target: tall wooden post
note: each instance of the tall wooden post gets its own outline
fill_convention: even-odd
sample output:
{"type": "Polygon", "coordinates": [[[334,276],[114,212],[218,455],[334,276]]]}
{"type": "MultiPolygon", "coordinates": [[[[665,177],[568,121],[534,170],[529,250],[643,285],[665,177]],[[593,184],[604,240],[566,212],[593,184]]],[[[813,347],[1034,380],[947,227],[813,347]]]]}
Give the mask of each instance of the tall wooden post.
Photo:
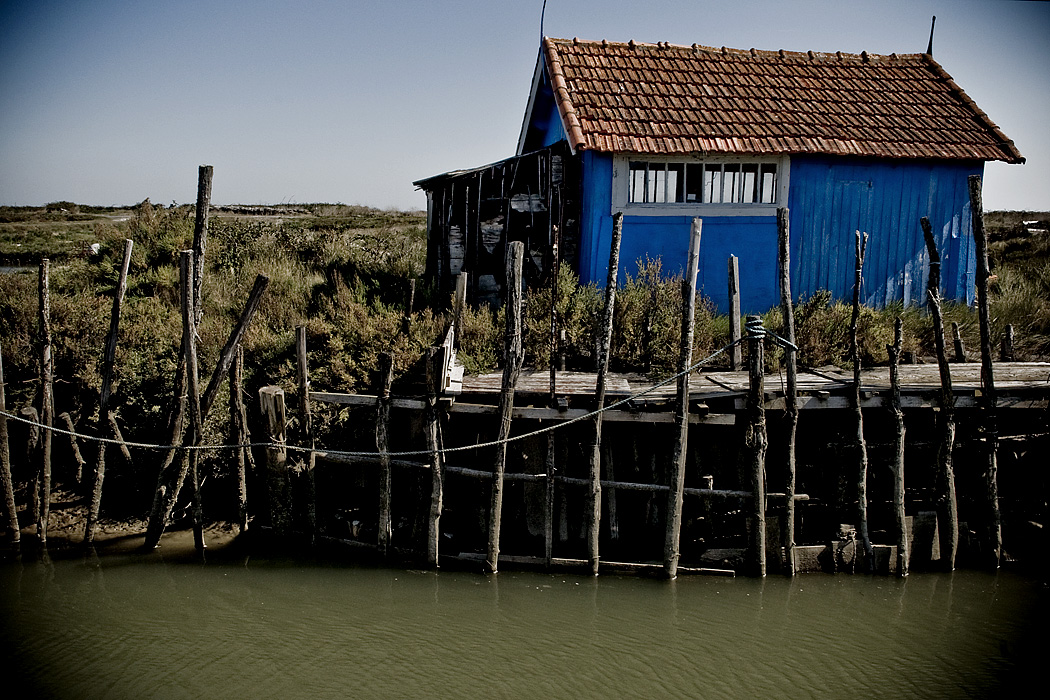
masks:
{"type": "MultiPolygon", "coordinates": [[[[763,337],[752,332],[748,337],[748,355],[749,389],[747,400],[747,426],[745,430],[745,447],[747,468],[750,475],[752,496],[749,523],[750,527],[747,557],[748,574],[760,577],[766,576],[765,467],[765,456],[767,445],[764,399],[764,377],[763,372],[764,354],[763,337]]],[[[748,324],[761,323],[761,317],[753,315],[748,317],[748,324]]]]}
{"type": "Polygon", "coordinates": [[[863,428],[863,414],[861,406],[861,365],[858,341],[858,326],[860,311],[860,298],[863,281],[862,273],[868,234],[857,230],[855,238],[855,257],[856,261],[854,281],[853,308],[850,330],[851,348],[854,376],[851,394],[851,402],[855,417],[857,461],[856,491],[857,497],[857,528],[864,551],[866,571],[870,574],[874,569],[874,553],[868,529],[867,500],[867,484],[868,460],[863,428]]]}
{"type": "MultiPolygon", "coordinates": [[[[192,283],[194,266],[194,255],[192,249],[180,252],[180,282],[183,293],[182,304],[183,326],[183,345],[186,350],[188,400],[190,417],[190,437],[188,444],[190,448],[197,447],[203,434],[203,419],[201,409],[196,344],[197,331],[192,283]]],[[[199,459],[199,451],[191,448],[188,455],[189,461],[189,474],[193,491],[193,527],[195,547],[199,550],[206,548],[203,537],[203,516],[198,467],[199,459]]]]}
{"type": "Polygon", "coordinates": [[[697,287],[697,275],[702,227],[702,219],[698,217],[692,219],[688,258],[682,283],[683,313],[678,369],[677,391],[675,410],[675,440],[670,468],[664,553],[664,574],[670,578],[676,577],[680,552],[680,539],[688,433],[689,399],[689,370],[692,364],[692,351],[695,316],[695,302],[697,287]]]}
{"type": "Polygon", "coordinates": [[[524,254],[524,244],[518,240],[509,244],[506,265],[506,318],[505,355],[500,404],[500,426],[492,481],[489,520],[487,566],[492,573],[498,572],[498,563],[502,506],[502,496],[507,450],[506,440],[510,435],[514,396],[522,360],[522,270],[524,254]]]}
{"type": "Polygon", "coordinates": [[[53,371],[52,340],[50,324],[49,268],[49,260],[45,257],[40,264],[39,289],[40,355],[41,407],[40,420],[43,426],[41,433],[41,462],[39,466],[39,504],[37,527],[38,534],[41,544],[46,543],[51,487],[51,455],[53,415],[53,371]]]}
{"type": "Polygon", "coordinates": [[[733,344],[730,353],[730,370],[741,370],[743,366],[742,347],[740,343],[742,337],[741,324],[740,288],[738,260],[736,256],[730,255],[728,259],[728,291],[730,322],[730,340],[733,344]]]}
{"type": "MultiPolygon", "coordinates": [[[[795,572],[794,556],[793,552],[795,544],[794,534],[796,477],[795,444],[798,419],[796,350],[791,347],[784,348],[786,369],[785,403],[786,415],[786,476],[785,483],[786,507],[782,541],[786,564],[786,575],[793,576],[795,572]]],[[[790,259],[789,208],[779,208],[777,213],[779,254],[778,258],[780,266],[779,272],[782,316],[784,325],[784,338],[790,343],[795,343],[792,293],[790,279],[790,259]]]]}
{"type": "Polygon", "coordinates": [[[392,536],[391,497],[392,481],[391,464],[389,454],[389,421],[391,401],[391,387],[393,376],[393,355],[385,352],[379,354],[379,369],[380,377],[377,395],[376,443],[380,458],[378,545],[380,552],[384,555],[388,554],[392,536]]]}
{"type": "Polygon", "coordinates": [[[947,353],[940,297],[941,261],[931,225],[927,217],[921,217],[920,222],[930,259],[927,292],[927,301],[932,321],[941,387],[938,452],[939,479],[945,490],[942,495],[944,524],[940,529],[942,562],[949,571],[954,570],[959,540],[958,511],[953,462],[953,448],[956,429],[955,420],[955,399],[947,353]]]}
{"type": "Polygon", "coordinates": [[[292,511],[291,492],[289,482],[287,464],[285,402],[283,390],[275,386],[268,386],[259,389],[259,402],[261,415],[267,431],[267,440],[270,444],[266,451],[266,468],[265,481],[267,488],[271,526],[275,535],[287,535],[291,533],[292,511]]]}
{"type": "MultiPolygon", "coordinates": [[[[595,395],[595,410],[604,408],[606,386],[606,377],[608,370],[617,286],[619,255],[623,222],[623,212],[617,212],[614,217],[604,304],[602,329],[600,333],[597,360],[597,373],[595,395]]],[[[587,550],[592,575],[597,575],[599,566],[599,552],[601,505],[601,438],[603,414],[598,412],[594,420],[594,436],[591,448],[588,473],[590,482],[587,501],[587,550]]]]}
{"type": "Polygon", "coordinates": [[[311,541],[316,539],[316,500],[315,469],[316,459],[314,450],[315,444],[311,407],[309,399],[309,371],[307,349],[306,327],[301,325],[296,328],[297,376],[298,390],[298,408],[300,416],[300,436],[301,444],[309,449],[304,460],[306,495],[306,513],[311,541]]]}
{"type": "Polygon", "coordinates": [[[977,268],[977,298],[980,329],[981,357],[982,402],[985,414],[984,439],[986,450],[986,468],[985,475],[989,522],[987,528],[988,566],[998,568],[1001,556],[1002,542],[997,480],[997,452],[998,440],[997,417],[997,397],[994,382],[988,292],[988,284],[990,273],[988,261],[987,238],[983,222],[982,181],[980,175],[970,175],[968,181],[977,268]]]}
{"type": "Polygon", "coordinates": [[[5,382],[3,370],[2,349],[0,349],[0,479],[3,487],[9,540],[12,544],[20,542],[20,529],[18,521],[11,468],[9,439],[6,412],[5,382]]]}
{"type": "Polygon", "coordinates": [[[212,184],[213,167],[209,165],[200,165],[198,171],[198,183],[194,230],[193,249],[194,258],[193,279],[193,303],[195,324],[200,325],[203,313],[202,290],[205,265],[205,253],[207,245],[209,212],[212,184]]]}
{"type": "MultiPolygon", "coordinates": [[[[98,431],[100,435],[105,434],[103,424],[109,414],[109,407],[115,364],[115,358],[122,304],[127,287],[127,278],[133,246],[132,239],[126,239],[122,264],[117,287],[114,292],[109,333],[107,337],[104,354],[102,376],[102,384],[100,390],[98,431]]],[[[93,542],[94,530],[99,514],[105,468],[105,443],[99,443],[96,459],[96,465],[87,518],[85,525],[84,542],[89,543],[93,542]]]]}
{"type": "MultiPolygon", "coordinates": [[[[242,396],[243,388],[243,348],[238,344],[234,362],[231,367],[229,408],[233,442],[237,445],[244,445],[248,444],[247,416],[242,396]]],[[[251,454],[250,447],[237,447],[236,452],[238,523],[239,532],[243,534],[248,530],[249,524],[247,505],[246,473],[251,454]]]]}
{"type": "Polygon", "coordinates": [[[908,539],[906,530],[904,464],[905,426],[900,393],[899,368],[903,339],[903,320],[898,317],[895,322],[895,333],[893,345],[887,345],[890,364],[890,382],[891,390],[890,405],[895,427],[894,440],[893,486],[894,519],[896,528],[897,542],[896,571],[899,577],[907,576],[909,559],[908,548],[908,539]]]}
{"type": "MultiPolygon", "coordinates": [[[[560,241],[558,225],[552,225],[551,230],[552,240],[550,330],[549,347],[550,354],[549,363],[549,388],[548,407],[552,409],[557,408],[557,375],[559,351],[559,340],[558,315],[557,311],[559,290],[558,285],[560,258],[559,251],[560,241]]],[[[545,555],[545,565],[550,568],[553,557],[553,518],[556,464],[555,453],[555,430],[547,434],[547,444],[545,466],[544,533],[545,555]]]]}
{"type": "Polygon", "coordinates": [[[441,452],[440,419],[437,403],[445,365],[445,349],[441,347],[430,347],[426,355],[427,402],[424,418],[424,429],[428,449],[430,453],[430,464],[432,480],[427,542],[427,561],[430,566],[437,567],[439,559],[440,521],[443,505],[444,460],[441,452]]]}

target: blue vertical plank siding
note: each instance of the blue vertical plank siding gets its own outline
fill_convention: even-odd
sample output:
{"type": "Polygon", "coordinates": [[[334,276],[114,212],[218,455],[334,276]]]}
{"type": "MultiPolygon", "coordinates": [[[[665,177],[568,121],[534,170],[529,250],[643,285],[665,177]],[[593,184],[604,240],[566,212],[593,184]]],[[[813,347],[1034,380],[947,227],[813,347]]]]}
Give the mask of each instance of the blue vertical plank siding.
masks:
{"type": "MultiPolygon", "coordinates": [[[[855,264],[855,231],[868,233],[862,301],[874,307],[893,303],[924,304],[929,259],[918,220],[929,216],[942,258],[942,295],[946,298],[973,303],[975,266],[967,176],[984,173],[981,162],[951,163],[794,156],[790,165],[789,205],[791,209],[792,289],[796,299],[808,297],[820,290],[829,290],[835,299],[852,299],[855,264]]],[[[727,309],[727,256],[738,256],[741,279],[742,308],[746,312],[762,312],[778,304],[776,222],[770,216],[704,216],[697,285],[721,312],[727,309]]],[[[611,155],[584,151],[579,271],[581,283],[605,284],[612,226],[611,205],[613,162],[611,155]]],[[[665,275],[681,274],[686,257],[692,216],[626,216],[621,244],[619,280],[636,274],[639,262],[660,257],[665,275]]]]}
{"type": "Polygon", "coordinates": [[[791,161],[789,203],[791,210],[792,260],[792,283],[794,295],[806,297],[826,288],[838,299],[852,299],[855,230],[869,233],[862,298],[867,305],[883,306],[890,303],[923,304],[928,270],[928,257],[918,220],[924,215],[930,218],[942,258],[942,296],[972,303],[974,258],[967,181],[968,175],[984,173],[982,163],[917,162],[794,156],[791,161]]]}

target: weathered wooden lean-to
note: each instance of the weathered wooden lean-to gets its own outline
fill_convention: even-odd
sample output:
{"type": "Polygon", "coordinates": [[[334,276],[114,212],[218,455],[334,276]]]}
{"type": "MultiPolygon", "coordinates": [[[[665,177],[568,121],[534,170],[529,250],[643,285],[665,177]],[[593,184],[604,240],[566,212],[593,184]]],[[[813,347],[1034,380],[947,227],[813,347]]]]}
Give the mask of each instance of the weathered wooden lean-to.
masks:
{"type": "Polygon", "coordinates": [[[926,246],[912,235],[913,222],[928,216],[941,254],[941,297],[973,302],[976,268],[967,177],[981,174],[986,161],[1024,162],[1020,152],[928,53],[883,55],[755,50],[543,38],[515,156],[490,166],[447,173],[415,182],[428,193],[428,273],[446,291],[459,271],[468,272],[471,301],[500,299],[503,251],[508,240],[526,242],[526,279],[533,284],[550,270],[552,225],[561,224],[560,258],[586,283],[605,283],[613,214],[624,214],[620,280],[643,258],[663,258],[665,273],[679,273],[686,258],[691,219],[703,216],[705,231],[698,272],[698,288],[723,311],[727,308],[727,257],[735,255],[741,277],[749,280],[740,302],[744,313],[763,312],[779,303],[776,209],[791,208],[791,289],[796,299],[826,288],[839,300],[852,297],[853,231],[862,230],[871,236],[863,304],[924,304],[926,289],[926,246]]]}

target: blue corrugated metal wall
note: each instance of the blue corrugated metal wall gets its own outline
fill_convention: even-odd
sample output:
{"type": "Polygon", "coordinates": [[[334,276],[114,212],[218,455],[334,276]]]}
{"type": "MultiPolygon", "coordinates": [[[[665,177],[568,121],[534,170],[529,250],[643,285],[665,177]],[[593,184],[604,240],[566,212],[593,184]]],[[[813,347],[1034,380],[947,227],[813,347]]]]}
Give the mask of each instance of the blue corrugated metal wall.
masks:
{"type": "Polygon", "coordinates": [[[792,288],[795,296],[808,296],[821,289],[830,290],[836,298],[852,298],[855,230],[869,233],[864,270],[863,301],[878,307],[897,300],[909,304],[924,304],[928,258],[919,222],[922,215],[930,218],[942,260],[942,294],[947,298],[973,302],[975,265],[967,180],[969,174],[983,174],[983,164],[976,162],[961,164],[889,161],[869,159],[818,158],[792,157],[790,183],[792,288]]]}

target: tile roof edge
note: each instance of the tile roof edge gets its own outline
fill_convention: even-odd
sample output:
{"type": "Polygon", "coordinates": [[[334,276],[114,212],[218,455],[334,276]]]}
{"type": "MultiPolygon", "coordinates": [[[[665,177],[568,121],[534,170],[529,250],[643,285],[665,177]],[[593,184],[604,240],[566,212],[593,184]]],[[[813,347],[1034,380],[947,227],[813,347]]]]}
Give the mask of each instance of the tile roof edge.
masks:
{"type": "Polygon", "coordinates": [[[829,60],[834,61],[851,61],[865,63],[876,61],[900,62],[909,61],[922,62],[926,55],[921,53],[907,54],[875,54],[864,51],[860,53],[817,51],[765,50],[752,48],[740,49],[722,46],[714,47],[698,44],[684,45],[661,42],[652,43],[631,41],[627,42],[619,42],[604,40],[565,39],[552,37],[544,37],[544,45],[585,46],[608,48],[639,49],[674,49],[683,51],[700,52],[722,56],[750,57],[769,59],[791,59],[809,61],[829,60]]]}
{"type": "Polygon", "coordinates": [[[571,100],[570,92],[561,67],[561,63],[554,40],[544,36],[543,41],[544,52],[553,95],[563,122],[567,136],[574,151],[586,148],[587,140],[584,135],[582,127],[571,100]]]}
{"type": "Polygon", "coordinates": [[[1004,160],[1009,163],[1016,164],[1022,164],[1026,162],[1026,158],[1019,151],[1012,140],[1008,138],[990,118],[976,103],[954,80],[940,64],[929,54],[922,54],[923,61],[936,76],[945,82],[949,88],[974,114],[985,126],[989,128],[1000,141],[1001,145],[1007,156],[1004,160]]]}

